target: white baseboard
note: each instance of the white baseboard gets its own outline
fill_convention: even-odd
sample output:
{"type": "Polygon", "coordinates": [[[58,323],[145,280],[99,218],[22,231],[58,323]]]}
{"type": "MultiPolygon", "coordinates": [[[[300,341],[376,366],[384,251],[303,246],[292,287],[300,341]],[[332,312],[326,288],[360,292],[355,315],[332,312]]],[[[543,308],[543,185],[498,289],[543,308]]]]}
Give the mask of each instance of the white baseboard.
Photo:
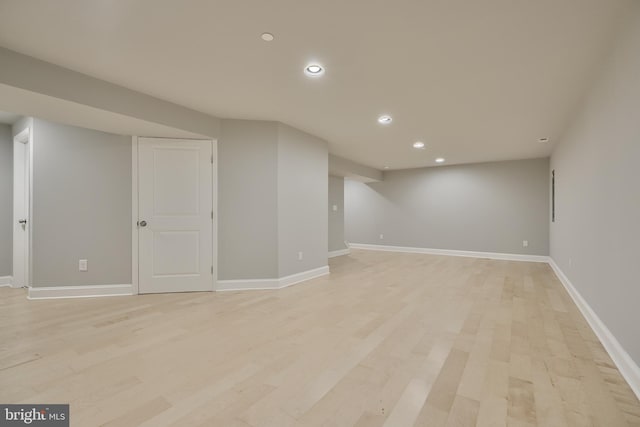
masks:
{"type": "Polygon", "coordinates": [[[11,287],[12,285],[13,280],[12,276],[0,276],[0,287],[4,287],[7,286],[11,287]]]}
{"type": "Polygon", "coordinates": [[[330,274],[330,270],[328,265],[322,267],[291,275],[280,278],[279,280],[281,287],[285,287],[316,278],[322,276],[330,274]]]}
{"type": "Polygon", "coordinates": [[[521,261],[532,262],[548,262],[549,256],[529,255],[486,252],[465,251],[455,250],[409,247],[392,246],[367,244],[350,243],[350,247],[354,249],[358,249],[384,251],[394,252],[415,253],[437,255],[455,256],[479,258],[485,258],[499,260],[521,261]]]}
{"type": "Polygon", "coordinates": [[[624,349],[620,343],[588,304],[559,267],[551,257],[549,263],[556,275],[567,291],[592,329],[635,394],[640,400],[640,368],[624,349]]]}
{"type": "Polygon", "coordinates": [[[350,249],[348,248],[344,249],[331,251],[328,253],[328,258],[332,258],[336,257],[350,254],[350,249]]]}
{"type": "Polygon", "coordinates": [[[28,287],[28,299],[32,300],[41,299],[79,298],[94,297],[122,296],[133,295],[133,288],[131,284],[117,284],[113,285],[99,285],[77,286],[34,287],[28,287]]]}
{"type": "Polygon", "coordinates": [[[330,273],[328,265],[318,268],[295,274],[275,279],[259,279],[237,280],[219,280],[217,283],[216,291],[228,291],[251,290],[268,290],[279,289],[328,274],[330,273]]]}

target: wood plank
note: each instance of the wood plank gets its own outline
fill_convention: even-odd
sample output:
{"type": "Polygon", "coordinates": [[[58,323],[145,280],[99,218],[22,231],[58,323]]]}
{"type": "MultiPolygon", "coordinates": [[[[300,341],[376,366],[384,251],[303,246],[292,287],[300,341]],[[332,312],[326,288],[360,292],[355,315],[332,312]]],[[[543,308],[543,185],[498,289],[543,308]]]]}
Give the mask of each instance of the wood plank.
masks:
{"type": "Polygon", "coordinates": [[[178,294],[72,300],[28,301],[22,289],[0,288],[0,400],[7,403],[52,401],[71,404],[71,425],[226,426],[473,426],[564,426],[581,425],[631,426],[640,423],[640,403],[547,264],[353,250],[349,256],[330,259],[332,275],[278,291],[178,294]]]}

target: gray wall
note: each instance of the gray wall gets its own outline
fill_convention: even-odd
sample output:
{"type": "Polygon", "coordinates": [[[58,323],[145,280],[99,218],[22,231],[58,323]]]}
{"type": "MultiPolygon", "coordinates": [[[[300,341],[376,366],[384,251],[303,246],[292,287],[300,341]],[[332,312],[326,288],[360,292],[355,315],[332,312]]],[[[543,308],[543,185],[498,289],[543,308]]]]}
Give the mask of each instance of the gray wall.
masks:
{"type": "Polygon", "coordinates": [[[640,269],[638,244],[640,237],[640,96],[640,2],[636,2],[610,57],[606,61],[600,77],[569,130],[554,151],[551,163],[556,175],[556,222],[551,225],[551,256],[583,297],[635,361],[640,365],[640,341],[638,337],[640,289],[640,269]]]}
{"type": "MultiPolygon", "coordinates": [[[[220,280],[276,278],[327,265],[328,219],[327,215],[328,159],[326,142],[287,126],[272,122],[236,120],[223,120],[218,145],[218,276],[220,280]],[[297,259],[298,251],[305,253],[302,262],[297,259]]],[[[131,138],[37,120],[33,123],[34,145],[32,286],[125,284],[131,281],[131,138]],[[89,260],[89,272],[78,272],[78,259],[89,260]]],[[[19,124],[13,128],[17,133],[23,126],[19,124]]]]}
{"type": "Polygon", "coordinates": [[[131,137],[120,136],[34,119],[33,144],[32,279],[32,286],[127,284],[131,283],[131,137]],[[78,259],[88,259],[89,272],[78,272],[78,259]]]}
{"type": "Polygon", "coordinates": [[[289,126],[278,123],[278,162],[277,166],[278,182],[278,228],[279,276],[282,277],[327,265],[328,247],[328,219],[326,206],[328,198],[328,151],[327,142],[289,126]],[[298,260],[298,252],[303,252],[303,260],[298,260]]]}
{"type": "Polygon", "coordinates": [[[328,248],[329,252],[346,249],[344,227],[344,177],[329,176],[328,199],[328,237],[329,235],[328,248]],[[337,211],[333,211],[333,206],[337,206],[337,211]]]}
{"type": "Polygon", "coordinates": [[[12,276],[13,226],[13,148],[12,131],[10,126],[5,124],[0,124],[0,276],[12,276]]]}
{"type": "Polygon", "coordinates": [[[549,158],[426,168],[386,172],[383,182],[366,184],[346,179],[345,192],[345,229],[347,241],[354,243],[521,254],[548,255],[549,220],[548,216],[549,196],[549,158]],[[523,240],[528,240],[529,246],[523,248],[523,240]]]}
{"type": "Polygon", "coordinates": [[[278,277],[277,185],[278,181],[277,168],[277,122],[238,120],[223,120],[221,124],[221,133],[218,143],[218,276],[219,280],[242,279],[261,279],[278,277]]]}

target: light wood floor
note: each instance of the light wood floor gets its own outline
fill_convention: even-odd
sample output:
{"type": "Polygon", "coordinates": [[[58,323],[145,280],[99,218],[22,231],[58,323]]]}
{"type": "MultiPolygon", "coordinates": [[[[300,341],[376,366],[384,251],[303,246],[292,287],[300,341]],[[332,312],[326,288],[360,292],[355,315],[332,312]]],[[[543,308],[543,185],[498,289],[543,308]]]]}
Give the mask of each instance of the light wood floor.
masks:
{"type": "Polygon", "coordinates": [[[66,300],[26,301],[24,291],[0,288],[0,403],[71,403],[71,426],[310,426],[607,426],[640,426],[640,404],[548,266],[543,264],[411,254],[355,251],[350,255],[331,260],[332,275],[278,291],[182,294],[66,300]]]}

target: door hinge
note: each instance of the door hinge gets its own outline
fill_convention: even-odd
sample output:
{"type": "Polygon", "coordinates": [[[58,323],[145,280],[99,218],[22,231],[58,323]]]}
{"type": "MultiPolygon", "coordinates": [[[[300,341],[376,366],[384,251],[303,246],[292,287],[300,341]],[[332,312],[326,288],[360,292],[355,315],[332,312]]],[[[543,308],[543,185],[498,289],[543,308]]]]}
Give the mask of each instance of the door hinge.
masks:
{"type": "Polygon", "coordinates": [[[213,154],[210,159],[212,165],[214,162],[213,154]]]}
{"type": "Polygon", "coordinates": [[[213,266],[211,266],[211,273],[213,276],[213,266]]]}
{"type": "Polygon", "coordinates": [[[211,211],[211,218],[213,221],[214,217],[214,213],[215,212],[211,211]]]}

